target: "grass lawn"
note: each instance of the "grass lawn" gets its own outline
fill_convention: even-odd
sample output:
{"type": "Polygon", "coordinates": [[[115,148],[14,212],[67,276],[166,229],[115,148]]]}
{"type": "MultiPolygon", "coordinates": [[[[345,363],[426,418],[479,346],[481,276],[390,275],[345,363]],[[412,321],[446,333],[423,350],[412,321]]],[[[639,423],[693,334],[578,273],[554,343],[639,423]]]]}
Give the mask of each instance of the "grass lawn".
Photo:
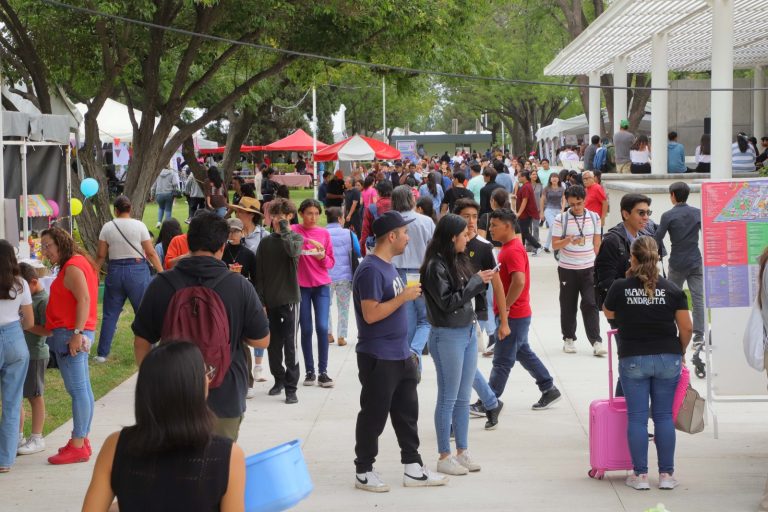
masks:
{"type": "MultiPolygon", "coordinates": [[[[127,301],[119,321],[108,362],[100,365],[92,362],[90,366],[91,381],[96,401],[136,372],[133,351],[133,335],[130,328],[133,317],[133,309],[127,301]]],[[[71,418],[71,399],[65,389],[59,371],[55,369],[47,369],[45,378],[46,386],[44,393],[47,413],[44,429],[45,436],[71,418]]],[[[155,227],[157,220],[157,203],[148,203],[145,208],[143,221],[155,237],[158,231],[155,227]]],[[[173,216],[180,221],[182,228],[186,233],[187,226],[183,221],[187,218],[188,208],[185,198],[175,200],[173,211],[173,216]]],[[[291,199],[298,205],[303,200],[312,196],[312,189],[291,190],[291,199]]],[[[30,434],[31,415],[28,402],[24,401],[25,415],[25,433],[30,434]]],[[[97,332],[91,353],[95,355],[99,332],[97,332]]],[[[321,223],[325,225],[325,217],[321,215],[321,223]]],[[[101,303],[99,309],[99,318],[101,318],[101,303]]]]}

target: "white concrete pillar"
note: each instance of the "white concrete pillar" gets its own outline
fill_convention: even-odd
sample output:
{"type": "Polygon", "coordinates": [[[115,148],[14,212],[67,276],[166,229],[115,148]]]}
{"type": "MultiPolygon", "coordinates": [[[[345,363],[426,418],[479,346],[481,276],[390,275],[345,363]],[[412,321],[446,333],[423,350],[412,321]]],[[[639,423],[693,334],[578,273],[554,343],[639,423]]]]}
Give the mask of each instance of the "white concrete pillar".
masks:
{"type": "MultiPolygon", "coordinates": [[[[753,134],[759,141],[761,137],[766,135],[765,114],[766,90],[755,90],[753,93],[753,134]]],[[[754,88],[765,88],[765,66],[759,66],[754,69],[754,88]]]]}
{"type": "MultiPolygon", "coordinates": [[[[666,174],[668,161],[667,154],[668,114],[668,90],[653,90],[651,94],[652,109],[651,136],[651,152],[652,156],[651,167],[652,174],[666,174]]],[[[668,88],[668,33],[653,34],[652,41],[652,47],[651,80],[653,88],[668,88]]]]}
{"type": "Polygon", "coordinates": [[[628,96],[627,85],[627,70],[629,61],[629,57],[616,57],[613,62],[614,78],[613,83],[616,88],[613,91],[613,123],[611,129],[613,133],[619,132],[620,121],[627,118],[627,102],[628,96]]]}
{"type": "MultiPolygon", "coordinates": [[[[733,89],[734,39],[733,35],[734,15],[734,0],[712,0],[712,57],[711,61],[712,77],[711,83],[713,89],[723,88],[728,89],[733,89]]],[[[731,147],[733,140],[733,91],[711,91],[711,178],[716,179],[731,179],[732,173],[731,147]]]]}
{"type": "MultiPolygon", "coordinates": [[[[594,135],[601,136],[601,89],[599,88],[600,82],[600,72],[593,72],[589,74],[589,86],[590,84],[588,103],[588,109],[589,137],[590,138],[594,135]]],[[[589,140],[585,142],[589,144],[589,140]]]]}

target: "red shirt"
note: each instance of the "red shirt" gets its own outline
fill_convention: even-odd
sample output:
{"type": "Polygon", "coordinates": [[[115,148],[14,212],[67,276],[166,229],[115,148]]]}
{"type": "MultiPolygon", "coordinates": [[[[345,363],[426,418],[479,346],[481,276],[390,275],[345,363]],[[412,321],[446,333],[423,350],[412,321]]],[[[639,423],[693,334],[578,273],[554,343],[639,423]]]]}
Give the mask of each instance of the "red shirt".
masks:
{"type": "Polygon", "coordinates": [[[75,254],[66,262],[51,285],[49,301],[46,310],[46,330],[52,330],[58,328],[75,329],[77,301],[71,291],[66,288],[64,284],[65,270],[72,266],[81,270],[85,276],[90,298],[89,311],[84,330],[92,331],[96,329],[97,321],[98,286],[98,275],[90,263],[83,255],[75,254]]]}
{"type": "Polygon", "coordinates": [[[530,182],[527,182],[518,189],[517,194],[517,204],[522,204],[522,201],[527,198],[526,208],[521,212],[520,219],[524,220],[530,218],[538,219],[538,207],[533,188],[530,182]]]}
{"type": "Polygon", "coordinates": [[[172,269],[175,264],[172,260],[189,252],[189,248],[186,234],[174,236],[168,247],[164,260],[164,268],[168,270],[172,269]]]}
{"type": "MultiPolygon", "coordinates": [[[[530,273],[528,256],[524,247],[520,239],[517,237],[503,245],[498,257],[498,262],[501,266],[499,271],[501,280],[503,284],[504,294],[507,295],[511,282],[512,273],[521,272],[525,273],[525,282],[522,290],[519,296],[509,309],[509,318],[523,318],[531,316],[530,297],[530,273]]],[[[494,311],[498,316],[498,305],[494,303],[494,311]]]]}
{"type": "Polygon", "coordinates": [[[608,198],[602,186],[596,183],[586,189],[585,208],[595,213],[600,217],[602,216],[603,208],[603,202],[608,198]]]}

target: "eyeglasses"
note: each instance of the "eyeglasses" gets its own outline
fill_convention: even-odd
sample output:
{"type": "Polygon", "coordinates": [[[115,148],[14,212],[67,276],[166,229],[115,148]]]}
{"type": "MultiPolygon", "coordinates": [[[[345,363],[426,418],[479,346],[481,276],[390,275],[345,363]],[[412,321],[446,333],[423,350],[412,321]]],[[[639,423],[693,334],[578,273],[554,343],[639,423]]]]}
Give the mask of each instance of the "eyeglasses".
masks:
{"type": "Polygon", "coordinates": [[[41,243],[41,249],[46,250],[50,247],[51,247],[56,244],[50,243],[41,243]]]}
{"type": "Polygon", "coordinates": [[[644,217],[650,217],[652,214],[652,210],[648,209],[649,210],[639,209],[635,211],[639,216],[644,217]]]}
{"type": "Polygon", "coordinates": [[[207,378],[209,382],[214,380],[217,370],[215,366],[210,365],[206,365],[206,378],[207,378]]]}

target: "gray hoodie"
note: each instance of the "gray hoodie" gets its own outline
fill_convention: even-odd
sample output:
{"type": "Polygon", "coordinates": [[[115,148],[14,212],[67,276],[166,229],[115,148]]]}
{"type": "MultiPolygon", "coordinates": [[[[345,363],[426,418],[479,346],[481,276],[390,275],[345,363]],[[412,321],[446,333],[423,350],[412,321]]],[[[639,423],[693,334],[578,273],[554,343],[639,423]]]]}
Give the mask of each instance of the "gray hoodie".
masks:
{"type": "Polygon", "coordinates": [[[175,190],[180,190],[180,183],[178,175],[174,170],[168,169],[167,168],[162,170],[152,187],[151,194],[154,196],[165,193],[171,193],[175,190]]]}

